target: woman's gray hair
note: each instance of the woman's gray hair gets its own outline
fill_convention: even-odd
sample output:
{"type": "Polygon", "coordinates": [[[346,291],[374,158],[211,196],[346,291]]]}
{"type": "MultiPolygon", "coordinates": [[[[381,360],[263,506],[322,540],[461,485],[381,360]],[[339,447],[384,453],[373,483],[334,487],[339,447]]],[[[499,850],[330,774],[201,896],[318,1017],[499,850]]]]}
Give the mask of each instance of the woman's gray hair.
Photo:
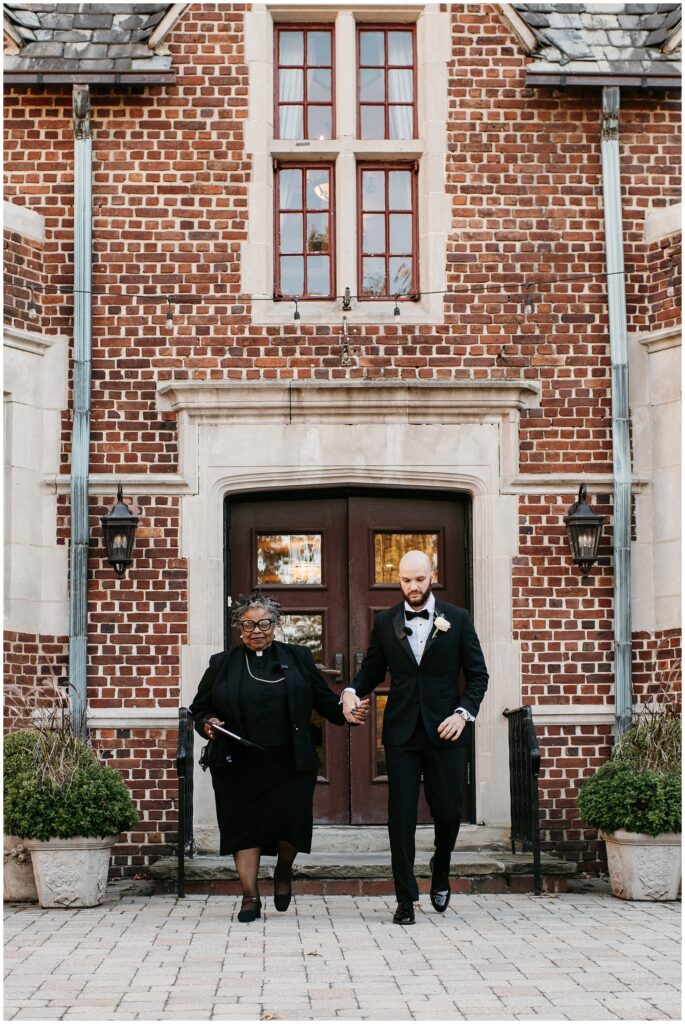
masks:
{"type": "Polygon", "coordinates": [[[238,628],[246,610],[253,608],[264,608],[265,611],[277,624],[281,616],[281,612],[280,605],[273,599],[265,595],[254,592],[248,595],[241,595],[233,604],[231,608],[231,625],[238,628]]]}

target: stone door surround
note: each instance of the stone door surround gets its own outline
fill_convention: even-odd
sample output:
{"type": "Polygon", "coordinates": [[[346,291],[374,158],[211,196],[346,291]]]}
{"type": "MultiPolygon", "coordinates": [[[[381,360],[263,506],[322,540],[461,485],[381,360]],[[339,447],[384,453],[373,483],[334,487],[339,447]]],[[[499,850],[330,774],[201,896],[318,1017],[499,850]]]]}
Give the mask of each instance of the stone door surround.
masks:
{"type": "MultiPolygon", "coordinates": [[[[511,640],[511,560],[517,552],[517,496],[502,492],[502,483],[518,472],[518,411],[539,404],[538,385],[524,381],[419,383],[362,381],[320,382],[252,382],[173,380],[158,384],[158,408],[177,414],[180,446],[180,473],[191,492],[181,496],[181,555],[188,559],[190,600],[189,643],[182,653],[182,702],[190,701],[210,655],[223,647],[223,498],[239,492],[354,485],[441,489],[468,493],[472,499],[473,525],[474,617],[492,676],[491,690],[477,721],[478,817],[490,823],[506,823],[510,814],[504,776],[508,765],[505,707],[516,707],[520,697],[518,648],[511,640]]],[[[211,793],[200,785],[196,815],[199,832],[207,831],[207,844],[215,821],[211,793]]]]}

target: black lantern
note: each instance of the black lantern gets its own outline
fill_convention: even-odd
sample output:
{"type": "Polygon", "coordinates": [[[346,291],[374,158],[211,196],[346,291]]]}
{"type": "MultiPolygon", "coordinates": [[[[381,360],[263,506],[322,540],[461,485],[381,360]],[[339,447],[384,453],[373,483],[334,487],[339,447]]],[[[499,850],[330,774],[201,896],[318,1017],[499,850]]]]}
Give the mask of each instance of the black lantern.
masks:
{"type": "Polygon", "coordinates": [[[573,562],[580,566],[582,572],[587,573],[592,565],[597,561],[599,544],[603,525],[604,518],[595,514],[586,502],[586,487],[583,483],[579,488],[578,499],[570,508],[568,513],[564,520],[567,530],[573,554],[573,562]]]}
{"type": "Polygon", "coordinates": [[[123,500],[122,486],[119,484],[116,503],[107,515],[101,517],[101,521],[109,563],[113,566],[118,577],[122,579],[127,567],[132,561],[131,555],[139,518],[133,514],[123,500]]]}

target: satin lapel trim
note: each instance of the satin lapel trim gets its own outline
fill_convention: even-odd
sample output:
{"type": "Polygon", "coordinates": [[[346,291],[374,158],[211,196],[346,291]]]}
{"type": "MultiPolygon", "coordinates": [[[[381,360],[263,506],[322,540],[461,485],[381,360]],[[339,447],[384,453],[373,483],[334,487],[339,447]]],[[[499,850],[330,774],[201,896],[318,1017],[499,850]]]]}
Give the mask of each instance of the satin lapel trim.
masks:
{"type": "Polygon", "coordinates": [[[396,637],[414,665],[416,665],[417,661],[406,634],[404,623],[404,605],[401,605],[393,617],[393,624],[396,637]]]}
{"type": "Polygon", "coordinates": [[[242,729],[239,694],[245,655],[243,644],[230,650],[226,663],[226,677],[227,699],[232,717],[238,729],[242,729]]]}
{"type": "Polygon", "coordinates": [[[424,650],[422,660],[425,658],[434,641],[438,638],[439,634],[435,627],[434,623],[435,617],[442,615],[445,617],[443,608],[436,599],[434,607],[433,619],[424,650]]]}
{"type": "Polygon", "coordinates": [[[295,711],[295,676],[300,670],[289,650],[285,645],[278,641],[274,641],[274,649],[278,662],[282,666],[285,679],[286,693],[292,722],[296,722],[295,711]]]}

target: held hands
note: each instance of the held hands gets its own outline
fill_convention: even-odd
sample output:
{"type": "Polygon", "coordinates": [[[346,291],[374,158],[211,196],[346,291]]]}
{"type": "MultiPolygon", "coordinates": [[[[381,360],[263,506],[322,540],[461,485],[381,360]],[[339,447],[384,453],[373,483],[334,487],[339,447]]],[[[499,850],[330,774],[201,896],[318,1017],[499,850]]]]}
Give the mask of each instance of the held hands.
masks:
{"type": "Polygon", "coordinates": [[[439,726],[437,731],[439,736],[442,740],[449,740],[456,741],[463,731],[467,724],[463,717],[459,714],[453,714],[444,720],[439,726]]]}
{"type": "Polygon", "coordinates": [[[205,734],[209,739],[213,739],[215,736],[215,731],[213,727],[214,723],[221,726],[225,724],[223,721],[215,717],[209,719],[204,723],[203,730],[205,734]]]}
{"type": "Polygon", "coordinates": [[[347,722],[351,725],[360,725],[364,723],[369,715],[370,705],[368,699],[362,700],[352,691],[347,691],[342,698],[342,707],[344,716],[347,722]]]}

